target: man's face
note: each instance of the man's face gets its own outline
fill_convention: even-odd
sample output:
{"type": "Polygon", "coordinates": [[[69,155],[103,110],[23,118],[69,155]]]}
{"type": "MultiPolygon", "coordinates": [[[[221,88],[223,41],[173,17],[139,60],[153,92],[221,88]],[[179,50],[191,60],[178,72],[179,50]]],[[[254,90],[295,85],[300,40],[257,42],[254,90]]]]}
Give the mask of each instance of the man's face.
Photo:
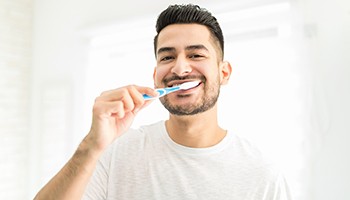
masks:
{"type": "Polygon", "coordinates": [[[155,87],[169,87],[193,80],[199,80],[200,84],[196,87],[188,90],[183,90],[175,92],[160,98],[160,100],[170,113],[177,115],[190,115],[203,112],[211,108],[216,104],[219,93],[221,83],[224,77],[222,69],[225,64],[218,59],[218,48],[213,40],[207,27],[197,24],[174,24],[166,27],[159,33],[157,47],[156,51],[157,63],[154,74],[155,87]]]}

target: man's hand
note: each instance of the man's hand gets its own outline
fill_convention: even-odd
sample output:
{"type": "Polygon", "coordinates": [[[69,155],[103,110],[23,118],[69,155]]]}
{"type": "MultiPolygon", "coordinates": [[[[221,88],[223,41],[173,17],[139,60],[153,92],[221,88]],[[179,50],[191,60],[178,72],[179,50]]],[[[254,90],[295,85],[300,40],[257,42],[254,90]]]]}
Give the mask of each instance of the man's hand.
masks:
{"type": "Polygon", "coordinates": [[[143,94],[147,94],[153,96],[157,96],[158,94],[154,89],[146,87],[142,87],[133,85],[129,85],[121,88],[104,92],[98,97],[96,98],[95,103],[93,107],[93,116],[91,129],[86,139],[93,149],[98,151],[102,151],[118,137],[128,130],[132,123],[138,111],[139,111],[152,102],[143,100],[143,94]]]}

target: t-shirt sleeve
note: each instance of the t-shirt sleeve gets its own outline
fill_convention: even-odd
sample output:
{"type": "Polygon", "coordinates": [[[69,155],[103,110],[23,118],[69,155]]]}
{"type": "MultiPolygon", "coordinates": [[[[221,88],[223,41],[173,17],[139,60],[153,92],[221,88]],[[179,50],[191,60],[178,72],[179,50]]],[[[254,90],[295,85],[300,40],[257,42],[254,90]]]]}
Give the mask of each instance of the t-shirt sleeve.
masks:
{"type": "Polygon", "coordinates": [[[274,190],[270,192],[271,194],[271,198],[267,198],[267,199],[280,200],[292,200],[292,198],[289,187],[285,178],[282,174],[279,174],[279,175],[276,181],[275,188],[274,190]]]}
{"type": "Polygon", "coordinates": [[[265,180],[260,183],[257,187],[251,199],[254,200],[258,199],[265,200],[292,200],[292,196],[289,187],[285,178],[282,173],[279,173],[275,175],[277,176],[271,176],[275,178],[269,180],[265,180]]]}

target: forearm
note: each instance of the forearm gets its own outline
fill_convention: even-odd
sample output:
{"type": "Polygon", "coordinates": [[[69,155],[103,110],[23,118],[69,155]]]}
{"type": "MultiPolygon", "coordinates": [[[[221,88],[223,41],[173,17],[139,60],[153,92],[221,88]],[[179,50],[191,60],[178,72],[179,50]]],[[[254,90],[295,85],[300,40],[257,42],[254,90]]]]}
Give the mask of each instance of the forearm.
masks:
{"type": "Polygon", "coordinates": [[[142,87],[130,85],[128,86],[109,91],[103,92],[100,96],[96,98],[93,110],[93,116],[92,125],[89,134],[84,139],[73,156],[67,163],[39,192],[36,196],[34,200],[76,200],[81,198],[92,174],[96,166],[97,161],[102,153],[115,139],[128,130],[137,112],[138,111],[151,103],[151,101],[144,101],[142,94],[153,96],[159,95],[154,89],[146,87],[142,87]]]}
{"type": "Polygon", "coordinates": [[[81,199],[87,184],[95,168],[96,164],[101,152],[92,150],[89,145],[85,138],[79,146],[77,150],[72,157],[60,171],[41,189],[34,199],[37,200],[74,200],[81,199]]]}

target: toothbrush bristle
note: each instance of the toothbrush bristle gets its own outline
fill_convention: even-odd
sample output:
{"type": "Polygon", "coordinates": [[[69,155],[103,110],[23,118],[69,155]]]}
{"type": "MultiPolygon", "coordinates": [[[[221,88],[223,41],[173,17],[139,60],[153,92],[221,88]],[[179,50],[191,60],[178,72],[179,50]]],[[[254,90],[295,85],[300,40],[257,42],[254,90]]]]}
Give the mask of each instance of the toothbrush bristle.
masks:
{"type": "Polygon", "coordinates": [[[188,89],[198,86],[198,84],[201,82],[197,81],[190,81],[192,82],[188,82],[181,84],[181,89],[185,90],[188,89]]]}

